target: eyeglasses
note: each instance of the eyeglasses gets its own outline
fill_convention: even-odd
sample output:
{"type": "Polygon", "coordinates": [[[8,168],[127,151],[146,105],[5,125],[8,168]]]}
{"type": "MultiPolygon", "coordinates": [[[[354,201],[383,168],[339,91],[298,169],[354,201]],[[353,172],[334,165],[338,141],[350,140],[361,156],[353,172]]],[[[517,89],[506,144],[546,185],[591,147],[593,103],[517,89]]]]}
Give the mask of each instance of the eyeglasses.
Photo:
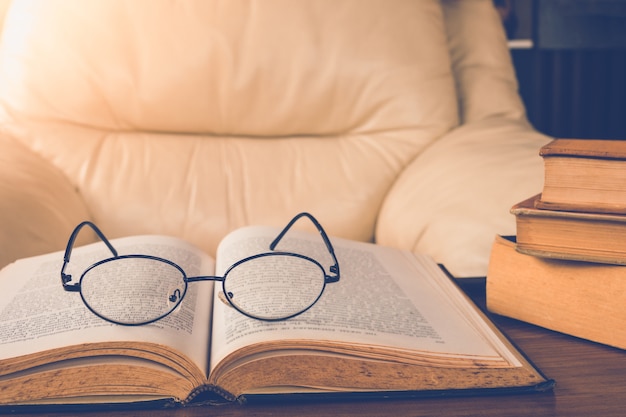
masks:
{"type": "Polygon", "coordinates": [[[269,245],[270,252],[260,253],[240,260],[228,268],[223,276],[198,276],[188,277],[182,268],[170,260],[155,256],[138,254],[120,255],[94,223],[87,221],[80,223],[71,234],[66,248],[61,274],[63,288],[70,292],[79,292],[86,307],[99,317],[112,323],[131,326],[148,324],[166,317],[180,305],[186,294],[189,283],[201,281],[217,281],[222,283],[222,297],[236,310],[251,318],[264,321],[277,321],[289,319],[299,315],[310,309],[320,298],[327,284],[337,282],[340,278],[339,265],[329,238],[319,222],[309,212],[296,215],[269,245]],[[296,221],[303,217],[309,218],[319,232],[334,262],[328,275],[320,262],[307,256],[295,253],[275,251],[276,247],[296,221]],[[85,270],[77,282],[73,282],[72,276],[65,273],[77,235],[85,226],[89,226],[106,245],[114,256],[96,262],[85,270]]]}

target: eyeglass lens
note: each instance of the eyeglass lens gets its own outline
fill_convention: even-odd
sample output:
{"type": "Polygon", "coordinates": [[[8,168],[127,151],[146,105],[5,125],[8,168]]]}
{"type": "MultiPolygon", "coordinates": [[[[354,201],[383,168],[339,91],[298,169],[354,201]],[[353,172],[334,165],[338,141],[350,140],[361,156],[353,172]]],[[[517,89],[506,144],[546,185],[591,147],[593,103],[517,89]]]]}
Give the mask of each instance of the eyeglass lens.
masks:
{"type": "Polygon", "coordinates": [[[173,311],[180,303],[185,293],[187,286],[182,271],[175,266],[162,260],[145,257],[126,257],[105,261],[93,266],[84,273],[81,280],[81,295],[86,305],[96,314],[110,321],[123,324],[145,324],[159,319],[173,311]]]}
{"type": "Polygon", "coordinates": [[[226,296],[234,307],[246,315],[263,320],[280,320],[294,316],[310,308],[320,298],[325,286],[325,274],[323,268],[320,264],[309,258],[293,254],[267,253],[246,260],[235,265],[227,271],[223,286],[226,296]]]}

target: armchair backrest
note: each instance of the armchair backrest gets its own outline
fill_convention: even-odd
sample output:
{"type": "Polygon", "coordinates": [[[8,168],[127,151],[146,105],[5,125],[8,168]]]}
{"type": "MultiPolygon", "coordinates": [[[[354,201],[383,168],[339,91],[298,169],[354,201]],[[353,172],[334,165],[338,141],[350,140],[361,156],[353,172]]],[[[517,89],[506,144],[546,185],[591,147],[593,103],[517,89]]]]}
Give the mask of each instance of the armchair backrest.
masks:
{"type": "MultiPolygon", "coordinates": [[[[111,237],[130,234],[162,233],[182,236],[211,252],[225,233],[248,223],[281,224],[298,211],[312,211],[331,234],[362,240],[372,240],[380,207],[399,173],[426,147],[464,121],[488,117],[512,106],[508,113],[520,112],[510,94],[512,73],[505,63],[502,79],[492,80],[492,70],[499,71],[504,39],[490,1],[380,0],[228,0],[137,1],[133,0],[14,0],[6,17],[0,52],[0,101],[3,133],[18,140],[62,173],[81,198],[88,213],[111,237]],[[485,87],[494,98],[488,107],[477,102],[485,87]]],[[[85,220],[67,215],[68,222],[85,220]]]]}

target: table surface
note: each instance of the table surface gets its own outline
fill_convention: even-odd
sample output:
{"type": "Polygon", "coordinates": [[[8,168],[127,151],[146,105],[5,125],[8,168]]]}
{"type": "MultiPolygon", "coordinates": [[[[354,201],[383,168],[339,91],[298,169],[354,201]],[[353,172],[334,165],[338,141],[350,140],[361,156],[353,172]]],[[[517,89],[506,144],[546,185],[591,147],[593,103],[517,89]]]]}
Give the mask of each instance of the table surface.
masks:
{"type": "MultiPolygon", "coordinates": [[[[519,416],[626,416],[626,351],[615,349],[547,330],[500,316],[490,315],[495,322],[528,356],[547,376],[556,380],[554,392],[525,394],[458,398],[435,398],[408,400],[355,401],[343,402],[287,404],[228,405],[216,407],[204,406],[173,410],[91,411],[84,414],[91,417],[106,416],[204,416],[208,415],[223,416],[315,416],[322,415],[367,417],[372,416],[492,416],[496,417],[519,416]]],[[[460,284],[464,289],[479,305],[484,306],[484,281],[460,284]]],[[[66,412],[60,413],[40,413],[32,415],[80,415],[66,412]]]]}

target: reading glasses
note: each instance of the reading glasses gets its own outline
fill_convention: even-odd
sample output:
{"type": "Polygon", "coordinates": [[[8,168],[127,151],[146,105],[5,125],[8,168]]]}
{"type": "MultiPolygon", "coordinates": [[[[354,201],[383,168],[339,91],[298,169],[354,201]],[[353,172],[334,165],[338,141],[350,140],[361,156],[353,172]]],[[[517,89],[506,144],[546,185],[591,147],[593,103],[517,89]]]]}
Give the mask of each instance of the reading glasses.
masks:
{"type": "Polygon", "coordinates": [[[295,216],[269,245],[269,251],[244,258],[230,266],[222,276],[188,276],[179,265],[165,258],[142,254],[120,255],[94,223],[87,221],[80,223],[71,234],[65,252],[61,275],[62,285],[66,291],[79,292],[86,307],[99,317],[112,323],[131,326],[148,324],[166,317],[179,306],[187,293],[188,283],[200,281],[217,281],[222,283],[221,299],[225,299],[234,309],[251,318],[264,321],[277,321],[289,319],[299,315],[311,308],[320,298],[327,284],[339,281],[340,277],[339,265],[329,238],[320,224],[311,214],[304,212],[295,216]],[[276,247],[296,221],[303,217],[309,218],[319,232],[334,262],[328,275],[323,266],[316,260],[298,253],[275,251],[276,247]],[[96,262],[84,271],[77,282],[65,271],[70,259],[74,243],[79,232],[88,225],[106,245],[114,256],[96,262]]]}

